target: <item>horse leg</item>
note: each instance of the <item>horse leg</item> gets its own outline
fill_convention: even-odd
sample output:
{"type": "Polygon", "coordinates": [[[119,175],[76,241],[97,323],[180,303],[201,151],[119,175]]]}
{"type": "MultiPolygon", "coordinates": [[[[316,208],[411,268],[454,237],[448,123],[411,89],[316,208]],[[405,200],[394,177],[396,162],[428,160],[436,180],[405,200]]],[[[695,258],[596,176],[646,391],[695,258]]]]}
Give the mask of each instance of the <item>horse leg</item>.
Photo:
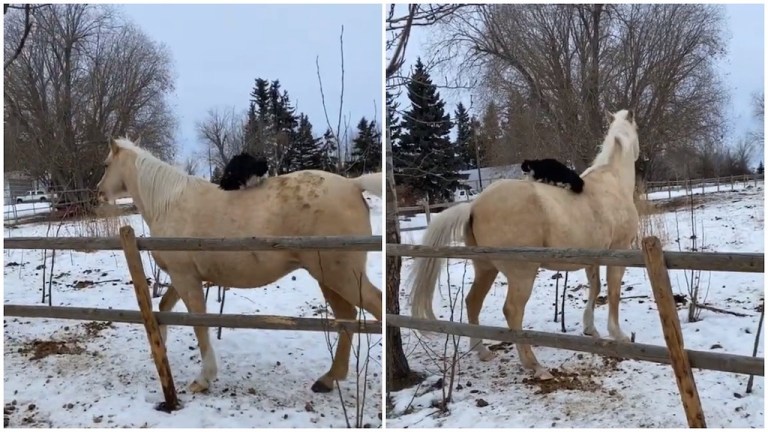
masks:
{"type": "Polygon", "coordinates": [[[345,253],[325,253],[311,260],[307,259],[308,264],[305,268],[318,282],[322,286],[326,286],[338,294],[345,300],[355,306],[363,309],[373,315],[376,320],[382,321],[382,294],[380,290],[371,284],[365,272],[365,253],[353,252],[345,253]]]}
{"type": "MultiPolygon", "coordinates": [[[[488,293],[498,273],[498,270],[484,262],[473,260],[473,264],[475,271],[475,275],[474,280],[466,297],[465,302],[467,309],[468,322],[475,325],[479,324],[479,316],[484,300],[488,293]]],[[[482,338],[470,338],[470,349],[475,351],[481,361],[488,361],[494,358],[495,354],[484,345],[482,338]]]]}
{"type": "Polygon", "coordinates": [[[625,342],[631,341],[622,331],[619,324],[619,307],[621,288],[621,282],[626,268],[622,266],[607,266],[607,273],[608,297],[609,308],[608,329],[610,336],[615,340],[625,342]]]}
{"type": "MultiPolygon", "coordinates": [[[[508,291],[503,310],[509,328],[513,330],[522,330],[522,324],[526,305],[530,297],[535,279],[537,275],[538,265],[514,264],[505,263],[501,266],[501,270],[508,279],[508,291]]],[[[547,380],[553,378],[549,371],[538,362],[529,344],[516,344],[516,348],[520,356],[521,362],[524,367],[534,371],[534,377],[543,380],[547,380]]]]}
{"type": "MultiPolygon", "coordinates": [[[[194,393],[201,392],[207,390],[210,384],[216,377],[217,373],[217,369],[215,353],[209,339],[209,327],[195,326],[194,331],[197,338],[202,360],[202,369],[199,375],[189,386],[190,390],[194,393]]],[[[202,281],[192,276],[175,274],[171,276],[172,283],[181,299],[190,313],[206,313],[206,306],[202,285],[202,281]]]]}
{"type": "MultiPolygon", "coordinates": [[[[311,388],[315,393],[326,393],[332,391],[334,385],[334,381],[344,380],[348,373],[350,353],[352,341],[352,333],[342,329],[339,332],[339,337],[336,350],[330,370],[316,381],[311,388]]],[[[328,287],[321,284],[320,286],[323,294],[330,306],[336,319],[354,320],[356,315],[356,310],[354,306],[328,287]]]]}
{"type": "MultiPolygon", "coordinates": [[[[177,304],[180,299],[178,293],[171,284],[163,295],[159,304],[159,311],[164,312],[172,310],[175,305],[177,304]]],[[[164,343],[167,341],[167,325],[159,325],[159,329],[161,333],[162,339],[164,343]]]]}
{"type": "Polygon", "coordinates": [[[601,289],[600,282],[599,271],[600,267],[596,265],[585,267],[585,272],[588,279],[590,289],[587,303],[584,310],[583,319],[583,334],[592,336],[596,338],[600,338],[600,334],[596,329],[594,325],[594,313],[595,303],[601,289]]]}

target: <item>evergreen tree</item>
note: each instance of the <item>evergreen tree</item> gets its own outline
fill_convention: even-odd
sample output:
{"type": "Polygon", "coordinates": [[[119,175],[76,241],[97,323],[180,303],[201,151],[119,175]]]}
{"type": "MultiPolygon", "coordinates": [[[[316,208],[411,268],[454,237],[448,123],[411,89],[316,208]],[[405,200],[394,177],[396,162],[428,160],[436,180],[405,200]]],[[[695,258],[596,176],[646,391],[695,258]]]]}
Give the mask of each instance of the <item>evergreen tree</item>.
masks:
{"type": "Polygon", "coordinates": [[[763,175],[764,173],[764,165],[762,161],[761,161],[758,166],[756,171],[758,175],[763,175]]]}
{"type": "Polygon", "coordinates": [[[298,127],[292,145],[289,149],[286,157],[288,161],[287,165],[290,171],[295,171],[309,169],[323,169],[324,156],[324,152],[320,145],[320,139],[313,137],[312,126],[307,116],[303,114],[299,115],[298,127]]]}
{"type": "Polygon", "coordinates": [[[245,129],[245,138],[246,146],[245,150],[252,154],[260,154],[264,155],[268,154],[271,143],[269,139],[272,126],[272,121],[270,107],[269,81],[261,78],[257,78],[253,89],[250,95],[251,96],[245,129]]]}
{"type": "Polygon", "coordinates": [[[377,128],[375,121],[369,122],[364,116],[358,124],[356,136],[353,140],[353,145],[348,172],[354,175],[359,175],[368,172],[381,170],[381,135],[377,128]]]}
{"type": "Polygon", "coordinates": [[[331,129],[329,127],[323,135],[321,148],[323,155],[323,160],[322,169],[329,172],[338,173],[339,171],[338,144],[331,129]]]}
{"type": "Polygon", "coordinates": [[[395,99],[393,95],[387,91],[386,95],[387,117],[387,126],[390,131],[390,139],[394,146],[396,142],[398,142],[402,134],[402,129],[401,122],[398,116],[397,111],[399,104],[395,99]]]}
{"type": "Polygon", "coordinates": [[[469,114],[461,102],[457,106],[455,113],[455,123],[457,130],[455,145],[455,150],[460,163],[460,169],[464,170],[477,167],[474,163],[474,147],[472,142],[473,136],[472,123],[469,114]]]}
{"type": "Polygon", "coordinates": [[[216,166],[213,170],[212,173],[211,180],[210,178],[211,183],[218,184],[220,183],[222,175],[222,171],[220,167],[216,166]]]}
{"type": "Polygon", "coordinates": [[[396,150],[393,146],[393,152],[397,152],[395,163],[400,165],[395,172],[396,183],[411,186],[414,191],[428,195],[431,202],[449,201],[453,199],[455,189],[461,185],[458,180],[459,162],[449,137],[452,126],[449,114],[445,113],[445,105],[422,62],[418,59],[407,87],[411,107],[405,114],[402,124],[403,131],[396,150]]]}
{"type": "Polygon", "coordinates": [[[503,145],[502,134],[503,134],[500,122],[500,115],[498,106],[494,102],[490,102],[486,107],[483,116],[477,138],[476,143],[479,147],[477,151],[480,157],[478,164],[481,167],[490,166],[489,155],[500,154],[499,147],[503,145]]]}

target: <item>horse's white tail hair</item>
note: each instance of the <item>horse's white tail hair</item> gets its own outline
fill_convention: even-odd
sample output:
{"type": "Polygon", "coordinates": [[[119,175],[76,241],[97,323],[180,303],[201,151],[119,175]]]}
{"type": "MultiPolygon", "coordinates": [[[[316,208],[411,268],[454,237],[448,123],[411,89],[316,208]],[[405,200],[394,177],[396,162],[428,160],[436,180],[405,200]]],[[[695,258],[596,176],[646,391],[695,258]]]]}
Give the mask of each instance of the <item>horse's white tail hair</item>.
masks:
{"type": "MultiPolygon", "coordinates": [[[[436,286],[445,258],[415,258],[413,270],[409,279],[409,284],[412,288],[411,295],[411,316],[426,319],[435,319],[432,304],[436,286]]],[[[471,203],[462,203],[453,206],[436,215],[428,226],[423,238],[422,244],[426,246],[445,246],[455,239],[462,239],[471,214],[471,203]]]]}
{"type": "Polygon", "coordinates": [[[365,174],[355,178],[350,179],[362,189],[379,197],[383,197],[382,172],[374,173],[365,174]]]}

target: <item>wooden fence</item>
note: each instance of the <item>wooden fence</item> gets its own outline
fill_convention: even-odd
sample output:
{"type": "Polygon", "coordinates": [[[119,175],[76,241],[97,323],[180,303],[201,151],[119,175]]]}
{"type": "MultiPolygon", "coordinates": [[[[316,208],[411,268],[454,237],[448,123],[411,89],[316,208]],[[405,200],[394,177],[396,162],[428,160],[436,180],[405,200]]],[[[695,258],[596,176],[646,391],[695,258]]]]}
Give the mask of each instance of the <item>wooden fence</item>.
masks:
{"type": "Polygon", "coordinates": [[[152,355],[157,369],[165,399],[157,408],[168,412],[180,408],[166,353],[166,349],[159,332],[159,325],[199,326],[302,331],[335,331],[344,329],[348,332],[382,334],[381,322],[288,317],[284,316],[252,316],[228,314],[214,314],[153,312],[148,286],[139,250],[188,251],[251,251],[326,250],[381,251],[382,236],[295,237],[229,238],[136,238],[133,230],[129,225],[120,229],[120,238],[36,237],[4,238],[4,249],[33,249],[124,250],[140,310],[127,310],[17,305],[4,305],[4,316],[118,322],[138,324],[144,324],[150,343],[152,355]]]}
{"type": "MultiPolygon", "coordinates": [[[[645,183],[645,194],[662,191],[666,191],[670,200],[672,197],[672,192],[676,190],[683,189],[688,193],[693,194],[696,188],[700,188],[702,194],[705,193],[705,188],[714,186],[719,193],[721,186],[725,189],[730,185],[730,189],[734,190],[736,184],[741,183],[747,184],[752,183],[756,186],[757,182],[764,179],[764,175],[760,174],[744,174],[746,175],[721,177],[705,179],[691,179],[656,181],[650,181],[645,183]]],[[[398,207],[398,214],[403,215],[412,216],[420,213],[424,213],[428,224],[430,223],[432,210],[442,210],[465,201],[456,201],[458,202],[439,203],[430,205],[426,202],[420,205],[398,207]]],[[[417,227],[410,227],[400,228],[400,232],[404,232],[425,230],[427,226],[419,226],[417,227]]]]}
{"type": "Polygon", "coordinates": [[[645,182],[645,189],[646,193],[662,191],[667,191],[670,199],[672,191],[682,189],[694,193],[696,188],[701,188],[701,193],[705,193],[705,187],[715,187],[719,193],[721,187],[726,190],[729,185],[732,191],[739,182],[745,185],[752,183],[756,186],[758,181],[764,180],[764,174],[744,174],[744,175],[697,179],[680,179],[674,180],[652,181],[645,182]]]}
{"type": "Polygon", "coordinates": [[[436,247],[396,244],[387,244],[386,255],[392,256],[474,258],[528,262],[565,263],[585,265],[614,265],[646,268],[658,310],[667,347],[635,343],[626,343],[589,337],[530,331],[515,331],[505,328],[483,326],[447,321],[435,321],[390,314],[386,314],[386,325],[405,328],[498,341],[529,344],[672,365],[689,425],[693,427],[707,427],[693,377],[692,368],[764,376],[764,358],[684,349],[682,333],[668,274],[668,269],[685,269],[739,272],[764,272],[764,254],[750,253],[715,253],[663,252],[658,237],[647,237],[642,241],[643,251],[607,251],[580,249],[451,247],[436,247]]]}

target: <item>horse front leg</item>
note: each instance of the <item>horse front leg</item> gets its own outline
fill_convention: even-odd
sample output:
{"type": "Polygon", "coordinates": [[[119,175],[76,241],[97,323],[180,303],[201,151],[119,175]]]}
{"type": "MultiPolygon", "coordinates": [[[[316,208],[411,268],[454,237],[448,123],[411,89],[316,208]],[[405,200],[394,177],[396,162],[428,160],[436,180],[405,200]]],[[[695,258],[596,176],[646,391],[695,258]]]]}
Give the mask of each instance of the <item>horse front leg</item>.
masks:
{"type": "Polygon", "coordinates": [[[583,317],[583,334],[591,336],[596,338],[600,338],[600,334],[596,329],[594,323],[594,312],[596,300],[599,295],[601,289],[600,282],[599,271],[600,267],[596,265],[586,267],[585,271],[589,284],[590,291],[589,291],[587,303],[584,310],[583,317]]]}
{"type": "MultiPolygon", "coordinates": [[[[202,360],[202,369],[199,375],[189,386],[190,390],[194,393],[206,391],[209,387],[211,382],[216,378],[217,372],[217,367],[215,353],[209,338],[209,327],[195,326],[194,331],[197,338],[202,360]]],[[[171,281],[181,299],[190,313],[206,313],[206,306],[204,292],[202,286],[202,281],[193,276],[185,275],[171,275],[171,281]]]]}
{"type": "Polygon", "coordinates": [[[615,340],[623,342],[629,342],[630,338],[625,335],[620,328],[619,319],[619,308],[621,289],[621,282],[626,268],[622,266],[607,266],[608,301],[609,305],[608,330],[611,337],[615,340]]]}

